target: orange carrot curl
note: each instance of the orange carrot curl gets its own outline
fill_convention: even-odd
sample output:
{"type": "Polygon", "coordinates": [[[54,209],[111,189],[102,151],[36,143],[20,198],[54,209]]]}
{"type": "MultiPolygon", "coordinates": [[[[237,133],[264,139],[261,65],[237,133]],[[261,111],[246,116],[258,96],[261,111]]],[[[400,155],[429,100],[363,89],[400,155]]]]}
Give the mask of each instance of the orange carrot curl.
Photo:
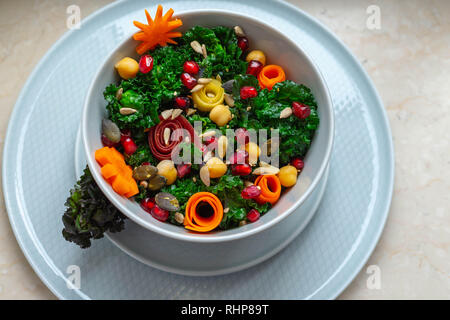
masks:
{"type": "Polygon", "coordinates": [[[286,80],[285,72],[284,71],[280,66],[276,65],[266,65],[260,72],[258,76],[258,80],[261,87],[262,88],[266,88],[270,90],[271,90],[274,85],[279,82],[286,80]]]}

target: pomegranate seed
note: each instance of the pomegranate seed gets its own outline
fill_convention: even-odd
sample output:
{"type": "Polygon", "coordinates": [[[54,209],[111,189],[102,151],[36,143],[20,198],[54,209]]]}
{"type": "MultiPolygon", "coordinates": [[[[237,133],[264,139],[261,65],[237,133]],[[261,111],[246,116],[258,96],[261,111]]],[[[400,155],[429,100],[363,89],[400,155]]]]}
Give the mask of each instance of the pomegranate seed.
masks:
{"type": "Polygon", "coordinates": [[[247,151],[243,150],[237,150],[233,155],[231,159],[230,160],[230,164],[246,164],[248,161],[249,155],[247,151]]]}
{"type": "Polygon", "coordinates": [[[298,158],[295,158],[291,160],[291,165],[295,167],[298,170],[302,170],[304,166],[304,161],[302,159],[298,158]]]}
{"type": "Polygon", "coordinates": [[[231,170],[232,175],[237,175],[242,176],[249,175],[251,172],[251,166],[248,164],[237,164],[232,166],[232,172],[231,170]]]}
{"type": "Polygon", "coordinates": [[[183,68],[184,72],[188,73],[192,75],[196,74],[198,73],[200,69],[198,65],[195,61],[186,61],[185,63],[184,61],[183,68]]]}
{"type": "Polygon", "coordinates": [[[144,162],[140,165],[151,165],[150,162],[144,162]]]}
{"type": "Polygon", "coordinates": [[[209,146],[210,144],[214,144],[216,141],[216,137],[214,136],[211,136],[207,137],[203,137],[203,141],[205,145],[209,146]]]}
{"type": "Polygon", "coordinates": [[[121,142],[123,142],[126,138],[130,138],[131,136],[131,130],[129,129],[122,129],[121,132],[121,142]]]}
{"type": "Polygon", "coordinates": [[[254,199],[260,196],[261,192],[261,191],[257,186],[253,185],[252,185],[243,189],[243,190],[241,193],[242,198],[247,199],[254,199]]]}
{"type": "Polygon", "coordinates": [[[115,143],[110,140],[105,136],[107,135],[102,134],[101,136],[101,140],[104,146],[111,147],[113,147],[117,145],[117,143],[115,143]]]}
{"type": "Polygon", "coordinates": [[[190,99],[187,97],[177,97],[174,99],[175,105],[175,107],[177,107],[184,110],[190,107],[190,99]]]}
{"type": "Polygon", "coordinates": [[[257,77],[263,67],[262,63],[256,60],[251,60],[248,65],[246,73],[249,74],[253,75],[256,77],[257,77]]]}
{"type": "Polygon", "coordinates": [[[260,214],[258,210],[254,209],[251,209],[247,214],[247,218],[250,222],[254,222],[258,220],[260,218],[260,214]]]}
{"type": "Polygon", "coordinates": [[[239,128],[235,130],[235,135],[238,146],[239,148],[239,145],[244,145],[248,143],[250,139],[250,135],[247,129],[243,128],[239,128]]]}
{"type": "Polygon", "coordinates": [[[181,80],[184,86],[185,86],[189,89],[190,89],[194,88],[197,83],[197,81],[191,74],[187,73],[183,73],[181,76],[181,80]]]}
{"type": "Polygon", "coordinates": [[[163,222],[167,220],[169,216],[169,211],[162,209],[157,205],[155,204],[151,210],[150,213],[154,218],[158,220],[163,222]]]}
{"type": "Polygon", "coordinates": [[[295,116],[299,118],[300,119],[305,119],[310,116],[311,111],[310,107],[304,104],[296,102],[293,102],[292,105],[292,110],[295,116]]]}
{"type": "Polygon", "coordinates": [[[252,98],[256,97],[258,93],[256,88],[255,88],[251,86],[245,86],[240,89],[240,95],[241,99],[245,99],[252,98]]]}
{"type": "Polygon", "coordinates": [[[130,155],[134,153],[137,149],[137,147],[135,143],[131,138],[127,137],[122,141],[122,145],[126,154],[130,155]]]}
{"type": "Polygon", "coordinates": [[[177,174],[178,178],[182,178],[187,175],[191,172],[191,164],[178,164],[177,167],[177,174]]]}
{"type": "Polygon", "coordinates": [[[154,198],[146,198],[141,201],[141,207],[146,211],[150,213],[151,209],[155,206],[155,202],[154,198]]]}
{"type": "Polygon", "coordinates": [[[247,38],[245,37],[239,37],[237,43],[238,47],[242,50],[242,52],[248,51],[247,50],[249,47],[249,42],[247,38]]]}
{"type": "Polygon", "coordinates": [[[153,60],[152,56],[148,55],[142,55],[139,62],[139,70],[143,73],[145,74],[149,72],[153,69],[153,60]]]}

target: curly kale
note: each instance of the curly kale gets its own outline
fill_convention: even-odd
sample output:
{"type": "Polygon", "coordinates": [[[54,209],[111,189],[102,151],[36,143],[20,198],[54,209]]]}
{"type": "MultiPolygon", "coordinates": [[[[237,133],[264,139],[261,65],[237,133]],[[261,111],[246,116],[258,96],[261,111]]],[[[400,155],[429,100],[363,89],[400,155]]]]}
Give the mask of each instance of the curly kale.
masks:
{"type": "Polygon", "coordinates": [[[83,174],[70,192],[70,194],[65,204],[66,210],[62,218],[64,226],[62,233],[63,237],[68,241],[73,242],[83,248],[87,248],[91,246],[91,239],[101,239],[106,231],[113,232],[118,232],[124,230],[124,219],[126,218],[120,211],[116,209],[104,195],[97,185],[90,172],[88,167],[86,167],[83,174]]]}
{"type": "Polygon", "coordinates": [[[255,130],[273,128],[279,130],[280,143],[279,154],[281,164],[287,164],[292,157],[303,157],[306,153],[310,145],[315,132],[319,124],[319,119],[317,111],[317,104],[311,90],[305,86],[301,85],[289,80],[278,83],[274,86],[272,90],[264,89],[259,92],[257,97],[245,100],[240,99],[239,95],[239,91],[242,86],[251,85],[255,85],[256,78],[251,75],[237,75],[235,79],[233,90],[233,95],[236,101],[233,110],[235,117],[229,125],[235,127],[242,127],[255,130]],[[306,104],[311,107],[311,113],[308,118],[301,120],[294,116],[289,117],[284,119],[280,119],[280,114],[283,109],[290,107],[294,101],[306,104]],[[250,112],[246,109],[250,106],[250,112]]]}

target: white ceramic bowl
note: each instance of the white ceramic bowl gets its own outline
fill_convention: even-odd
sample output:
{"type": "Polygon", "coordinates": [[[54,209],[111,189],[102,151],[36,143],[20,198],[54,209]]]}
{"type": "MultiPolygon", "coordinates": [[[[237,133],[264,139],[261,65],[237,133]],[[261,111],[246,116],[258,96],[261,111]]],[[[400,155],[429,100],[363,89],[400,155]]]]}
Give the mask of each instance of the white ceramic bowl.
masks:
{"type": "MultiPolygon", "coordinates": [[[[136,42],[130,37],[116,48],[101,66],[92,81],[85,100],[82,121],[82,138],[88,164],[94,178],[103,192],[114,205],[128,217],[143,227],[160,235],[184,242],[218,243],[231,241],[235,241],[260,234],[284,220],[284,224],[290,224],[286,220],[295,209],[302,206],[309,197],[317,197],[317,187],[321,181],[326,180],[325,174],[327,169],[333,144],[334,128],[334,120],[331,100],[324,80],[316,66],[302,49],[300,44],[296,44],[273,27],[252,18],[244,14],[218,10],[202,10],[198,11],[178,13],[183,21],[182,32],[196,25],[211,27],[221,25],[232,27],[238,25],[244,29],[249,39],[251,49],[259,49],[266,53],[269,64],[279,64],[286,72],[286,78],[306,85],[311,88],[317,100],[320,125],[305,159],[305,167],[299,177],[298,182],[293,188],[285,192],[273,208],[256,222],[239,228],[202,234],[191,232],[181,227],[159,221],[140,208],[139,204],[116,194],[108,183],[102,178],[99,167],[94,158],[94,151],[102,147],[101,136],[101,120],[107,116],[103,94],[105,87],[111,83],[120,81],[114,67],[115,63],[125,56],[138,58],[135,50],[136,42]]],[[[289,233],[283,236],[289,239],[289,233]]]]}

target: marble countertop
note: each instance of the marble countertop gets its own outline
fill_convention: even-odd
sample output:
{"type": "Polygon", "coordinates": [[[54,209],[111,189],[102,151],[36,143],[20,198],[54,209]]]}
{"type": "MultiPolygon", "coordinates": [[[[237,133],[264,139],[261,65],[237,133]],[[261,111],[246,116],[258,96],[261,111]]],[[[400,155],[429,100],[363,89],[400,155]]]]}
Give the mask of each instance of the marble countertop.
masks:
{"type": "MultiPolygon", "coordinates": [[[[365,0],[361,1],[289,0],[330,28],[356,55],[370,75],[384,102],[392,129],[395,151],[396,173],[394,195],[389,217],[380,241],[367,264],[339,298],[343,299],[450,299],[450,112],[449,90],[450,86],[450,2],[445,0],[424,2],[420,0],[398,1],[365,0]],[[368,24],[374,5],[380,10],[380,29],[371,28],[372,19],[368,24]],[[381,276],[380,286],[373,287],[370,282],[371,269],[375,265],[381,276]]],[[[54,42],[66,31],[67,7],[73,4],[79,5],[83,18],[111,1],[107,0],[90,0],[38,1],[16,0],[0,2],[0,106],[0,146],[2,150],[9,117],[19,92],[33,68],[54,42]]],[[[0,198],[0,299],[55,299],[54,295],[49,291],[33,271],[19,248],[9,223],[2,194],[0,198]]]]}

